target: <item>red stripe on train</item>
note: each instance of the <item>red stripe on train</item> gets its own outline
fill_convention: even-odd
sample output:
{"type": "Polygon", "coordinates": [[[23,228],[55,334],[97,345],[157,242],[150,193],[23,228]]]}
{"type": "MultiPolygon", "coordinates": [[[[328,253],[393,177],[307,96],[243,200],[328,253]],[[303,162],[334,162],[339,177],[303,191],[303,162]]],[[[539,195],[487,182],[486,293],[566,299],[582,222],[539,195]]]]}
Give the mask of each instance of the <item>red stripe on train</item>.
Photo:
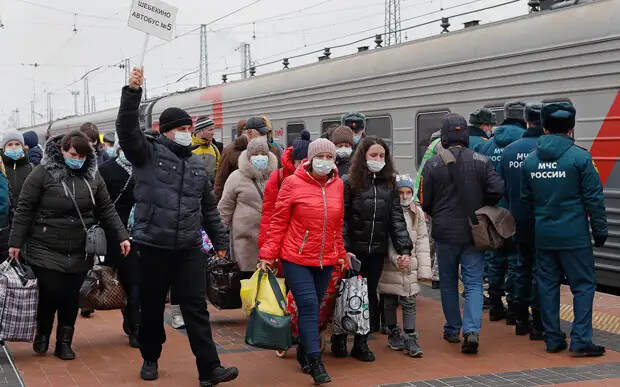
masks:
{"type": "Polygon", "coordinates": [[[620,140],[612,139],[620,137],[620,91],[619,91],[591,147],[590,152],[593,158],[601,179],[602,185],[605,186],[610,175],[620,155],[620,140]]]}

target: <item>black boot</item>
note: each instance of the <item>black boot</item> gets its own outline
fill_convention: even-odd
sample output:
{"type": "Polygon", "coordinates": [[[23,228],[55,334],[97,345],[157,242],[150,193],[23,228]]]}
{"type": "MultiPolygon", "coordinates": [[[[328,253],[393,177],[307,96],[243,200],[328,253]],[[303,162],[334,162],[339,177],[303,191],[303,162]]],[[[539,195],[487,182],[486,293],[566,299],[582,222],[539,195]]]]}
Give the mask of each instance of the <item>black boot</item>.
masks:
{"type": "Polygon", "coordinates": [[[537,341],[544,340],[544,332],[541,319],[540,313],[541,312],[537,309],[532,308],[532,320],[530,330],[529,338],[533,341],[537,341]]]}
{"type": "Polygon", "coordinates": [[[328,374],[323,363],[319,353],[319,355],[314,357],[309,360],[310,373],[313,378],[315,385],[318,385],[331,382],[331,379],[328,374]]]}
{"type": "Polygon", "coordinates": [[[311,370],[309,362],[306,356],[304,348],[302,344],[300,342],[297,347],[296,354],[296,358],[298,362],[299,363],[303,373],[308,374],[309,374],[311,370]]]}
{"type": "Polygon", "coordinates": [[[529,315],[528,305],[516,305],[518,316],[516,320],[515,334],[519,336],[527,335],[530,330],[529,315]]]}
{"type": "Polygon", "coordinates": [[[506,312],[506,325],[516,325],[516,321],[518,317],[518,313],[515,304],[511,302],[508,302],[508,308],[506,312]]]}
{"type": "Polygon", "coordinates": [[[129,345],[133,348],[138,348],[140,347],[139,340],[139,331],[140,327],[139,325],[135,325],[133,329],[131,331],[129,335],[129,345]]]}
{"type": "Polygon", "coordinates": [[[49,342],[50,336],[48,332],[48,334],[42,333],[40,329],[38,328],[37,327],[37,332],[34,339],[33,344],[33,349],[35,353],[39,354],[43,354],[47,353],[49,346],[49,342]]]}
{"type": "Polygon", "coordinates": [[[59,326],[57,330],[56,346],[54,354],[58,357],[63,360],[71,360],[75,359],[75,354],[71,347],[74,330],[74,327],[70,326],[59,326]]]}
{"type": "Polygon", "coordinates": [[[332,335],[331,340],[331,351],[334,356],[339,358],[343,358],[348,355],[347,344],[347,334],[341,334],[337,335],[332,335]]]}
{"type": "Polygon", "coordinates": [[[501,297],[494,295],[490,295],[490,302],[489,317],[490,321],[498,321],[506,317],[506,311],[503,304],[501,297]]]}
{"type": "Polygon", "coordinates": [[[351,356],[356,358],[361,361],[366,362],[371,362],[375,361],[375,357],[373,353],[369,348],[367,343],[368,335],[355,335],[353,348],[351,352],[351,356]]]}

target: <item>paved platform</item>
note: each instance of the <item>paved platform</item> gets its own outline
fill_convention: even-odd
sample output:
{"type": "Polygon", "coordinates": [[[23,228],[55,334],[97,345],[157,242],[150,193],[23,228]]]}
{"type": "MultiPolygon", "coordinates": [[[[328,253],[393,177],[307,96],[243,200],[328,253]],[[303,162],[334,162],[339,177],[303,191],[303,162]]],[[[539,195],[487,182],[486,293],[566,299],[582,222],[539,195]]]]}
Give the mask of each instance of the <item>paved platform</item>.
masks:
{"type": "MultiPolygon", "coordinates": [[[[579,359],[570,357],[567,352],[556,354],[546,354],[543,342],[534,342],[514,335],[514,328],[502,322],[489,322],[486,312],[483,317],[480,352],[476,357],[460,354],[460,345],[449,344],[442,339],[443,316],[439,299],[439,292],[424,285],[418,300],[418,316],[417,327],[420,334],[420,344],[425,352],[423,358],[415,359],[387,348],[387,336],[375,334],[369,342],[378,360],[372,364],[362,363],[352,358],[335,359],[326,351],[324,358],[334,386],[536,386],[540,385],[589,386],[599,385],[620,386],[620,317],[620,297],[597,293],[595,301],[595,341],[608,347],[607,355],[599,358],[579,359]]],[[[28,343],[9,343],[10,351],[26,386],[171,386],[178,387],[198,385],[194,360],[184,331],[166,326],[167,340],[160,363],[160,380],[153,382],[140,381],[138,374],[142,361],[138,350],[130,348],[121,328],[121,316],[119,311],[97,311],[91,319],[78,318],[74,347],[78,358],[73,361],[62,361],[53,356],[53,338],[50,353],[44,356],[35,355],[28,343]]],[[[211,307],[214,336],[224,364],[240,367],[240,378],[225,386],[312,386],[310,377],[301,373],[295,359],[295,350],[291,349],[284,359],[277,358],[274,351],[255,349],[244,344],[245,320],[240,311],[217,311],[211,307]]],[[[568,318],[572,313],[570,292],[565,287],[562,293],[563,317],[568,318]]],[[[0,385],[20,385],[14,372],[5,379],[0,371],[0,385]]],[[[0,364],[4,372],[10,371],[2,360],[0,350],[0,364]]],[[[564,322],[565,331],[569,332],[569,322],[564,322]]]]}

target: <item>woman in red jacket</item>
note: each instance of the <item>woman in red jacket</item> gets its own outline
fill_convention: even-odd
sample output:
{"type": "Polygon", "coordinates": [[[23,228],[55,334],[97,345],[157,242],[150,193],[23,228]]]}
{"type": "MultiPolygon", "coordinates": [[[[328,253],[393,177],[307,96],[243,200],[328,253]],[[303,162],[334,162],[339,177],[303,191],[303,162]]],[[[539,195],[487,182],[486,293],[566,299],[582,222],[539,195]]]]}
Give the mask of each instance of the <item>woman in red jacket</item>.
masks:
{"type": "Polygon", "coordinates": [[[259,253],[262,268],[273,265],[281,257],[285,277],[297,304],[299,315],[300,350],[304,352],[309,363],[309,370],[316,385],[331,381],[321,360],[318,323],[319,307],[327,287],[334,266],[344,264],[347,257],[342,236],[344,209],[343,182],[338,176],[334,161],[335,157],[335,145],[327,139],[317,139],[308,146],[308,161],[304,163],[289,177],[284,181],[280,189],[274,212],[271,218],[269,234],[259,253]]]}

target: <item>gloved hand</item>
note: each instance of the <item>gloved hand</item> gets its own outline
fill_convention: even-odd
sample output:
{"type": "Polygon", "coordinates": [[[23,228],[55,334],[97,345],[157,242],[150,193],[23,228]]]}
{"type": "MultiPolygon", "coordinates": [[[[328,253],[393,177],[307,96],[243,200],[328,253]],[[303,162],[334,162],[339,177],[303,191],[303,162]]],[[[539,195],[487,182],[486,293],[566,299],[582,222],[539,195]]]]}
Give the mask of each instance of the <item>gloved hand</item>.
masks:
{"type": "Polygon", "coordinates": [[[600,235],[602,236],[593,235],[594,243],[595,247],[603,247],[606,241],[607,237],[607,235],[600,235]]]}

